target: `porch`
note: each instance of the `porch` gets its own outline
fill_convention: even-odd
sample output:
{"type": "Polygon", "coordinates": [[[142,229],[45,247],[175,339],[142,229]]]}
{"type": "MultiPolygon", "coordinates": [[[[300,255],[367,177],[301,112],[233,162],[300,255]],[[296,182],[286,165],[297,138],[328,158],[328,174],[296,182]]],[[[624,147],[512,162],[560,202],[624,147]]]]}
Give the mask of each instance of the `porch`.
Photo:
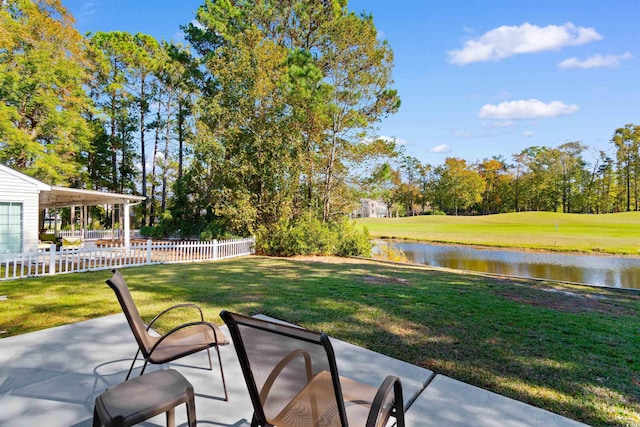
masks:
{"type": "MultiPolygon", "coordinates": [[[[0,426],[10,425],[91,427],[94,398],[112,385],[123,381],[136,349],[132,333],[123,314],[118,314],[0,340],[0,420],[0,426]]],[[[377,387],[387,374],[398,375],[403,383],[407,426],[492,426],[516,427],[531,426],[572,427],[585,425],[549,412],[434,373],[430,371],[332,338],[339,370],[342,374],[377,387]]],[[[252,414],[251,404],[233,345],[220,347],[229,393],[229,402],[223,400],[223,391],[218,372],[204,369],[207,364],[206,353],[201,352],[165,366],[178,370],[193,384],[196,395],[196,412],[199,425],[240,427],[250,425],[252,414]]],[[[186,425],[186,414],[182,407],[176,410],[176,425],[186,425]]],[[[164,426],[164,416],[159,415],[143,425],[164,426]]],[[[222,327],[223,332],[229,337],[226,327],[222,327]]],[[[152,365],[147,369],[159,369],[152,365]]]]}

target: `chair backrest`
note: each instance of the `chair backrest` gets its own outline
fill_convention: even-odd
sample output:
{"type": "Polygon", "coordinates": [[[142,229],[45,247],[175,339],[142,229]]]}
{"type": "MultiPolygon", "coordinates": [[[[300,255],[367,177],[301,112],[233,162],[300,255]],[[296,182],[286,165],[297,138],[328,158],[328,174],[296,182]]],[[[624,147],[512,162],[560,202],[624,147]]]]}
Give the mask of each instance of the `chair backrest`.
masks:
{"type": "Polygon", "coordinates": [[[148,351],[152,345],[152,340],[142,319],[138,311],[128,287],[124,278],[119,271],[114,269],[112,277],[105,281],[114,291],[133,333],[137,343],[144,356],[148,356],[148,351]]]}
{"type": "MultiPolygon", "coordinates": [[[[228,327],[236,349],[257,419],[260,425],[271,424],[274,419],[311,380],[319,374],[331,376],[330,386],[325,389],[323,396],[316,396],[326,405],[322,411],[339,415],[339,421],[342,426],[348,425],[334,352],[327,334],[245,316],[222,310],[220,315],[228,327]]],[[[314,425],[300,419],[298,425],[314,425]]]]}

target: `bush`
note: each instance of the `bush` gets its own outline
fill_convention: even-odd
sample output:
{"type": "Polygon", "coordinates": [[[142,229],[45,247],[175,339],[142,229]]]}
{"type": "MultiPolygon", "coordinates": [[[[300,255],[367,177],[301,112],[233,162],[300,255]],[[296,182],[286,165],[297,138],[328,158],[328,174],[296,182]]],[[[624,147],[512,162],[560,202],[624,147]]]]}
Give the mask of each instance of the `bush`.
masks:
{"type": "Polygon", "coordinates": [[[431,210],[423,213],[423,215],[431,215],[442,216],[446,216],[446,214],[444,211],[438,210],[431,210]]]}
{"type": "Polygon", "coordinates": [[[153,227],[151,226],[141,226],[139,230],[139,234],[143,237],[150,237],[152,233],[153,227]]]}
{"type": "Polygon", "coordinates": [[[408,262],[406,255],[402,249],[395,246],[391,243],[387,243],[379,246],[381,252],[375,258],[380,258],[386,260],[396,262],[408,262]]]}
{"type": "Polygon", "coordinates": [[[260,226],[256,233],[256,252],[272,256],[319,255],[334,255],[347,256],[354,255],[369,256],[371,251],[371,244],[369,243],[368,232],[359,232],[352,222],[346,220],[338,222],[325,223],[310,215],[308,215],[292,221],[282,220],[272,226],[260,226]]]}
{"type": "Polygon", "coordinates": [[[357,230],[354,222],[346,219],[336,224],[338,236],[338,242],[337,249],[335,254],[339,256],[363,256],[367,257],[371,256],[372,245],[370,239],[368,229],[365,227],[363,231],[357,230]]]}

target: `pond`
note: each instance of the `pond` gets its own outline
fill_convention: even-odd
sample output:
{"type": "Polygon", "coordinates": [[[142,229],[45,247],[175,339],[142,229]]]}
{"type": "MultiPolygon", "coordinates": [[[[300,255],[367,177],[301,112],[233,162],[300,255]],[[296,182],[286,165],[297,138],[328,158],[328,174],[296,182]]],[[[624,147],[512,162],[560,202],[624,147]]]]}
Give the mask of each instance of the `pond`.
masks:
{"type": "MultiPolygon", "coordinates": [[[[403,250],[409,262],[426,265],[456,269],[542,279],[546,279],[600,286],[640,289],[640,257],[580,255],[550,252],[540,252],[494,249],[486,249],[457,245],[441,245],[402,241],[393,241],[392,245],[403,250]]],[[[380,252],[379,246],[375,246],[373,252],[380,252]]],[[[387,241],[379,244],[389,244],[387,241]]]]}

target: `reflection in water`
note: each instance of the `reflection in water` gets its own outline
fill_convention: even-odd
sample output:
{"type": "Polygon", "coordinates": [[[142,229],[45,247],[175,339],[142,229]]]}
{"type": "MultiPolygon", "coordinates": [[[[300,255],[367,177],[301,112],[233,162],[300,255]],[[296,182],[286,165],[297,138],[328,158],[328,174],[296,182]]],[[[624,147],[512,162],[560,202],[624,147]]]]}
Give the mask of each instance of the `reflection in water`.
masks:
{"type": "Polygon", "coordinates": [[[640,258],[588,255],[576,255],[548,252],[530,252],[507,250],[479,249],[465,246],[445,245],[432,245],[423,243],[403,242],[393,242],[394,246],[403,250],[409,262],[456,269],[562,281],[602,286],[630,288],[640,288],[640,258]]]}

